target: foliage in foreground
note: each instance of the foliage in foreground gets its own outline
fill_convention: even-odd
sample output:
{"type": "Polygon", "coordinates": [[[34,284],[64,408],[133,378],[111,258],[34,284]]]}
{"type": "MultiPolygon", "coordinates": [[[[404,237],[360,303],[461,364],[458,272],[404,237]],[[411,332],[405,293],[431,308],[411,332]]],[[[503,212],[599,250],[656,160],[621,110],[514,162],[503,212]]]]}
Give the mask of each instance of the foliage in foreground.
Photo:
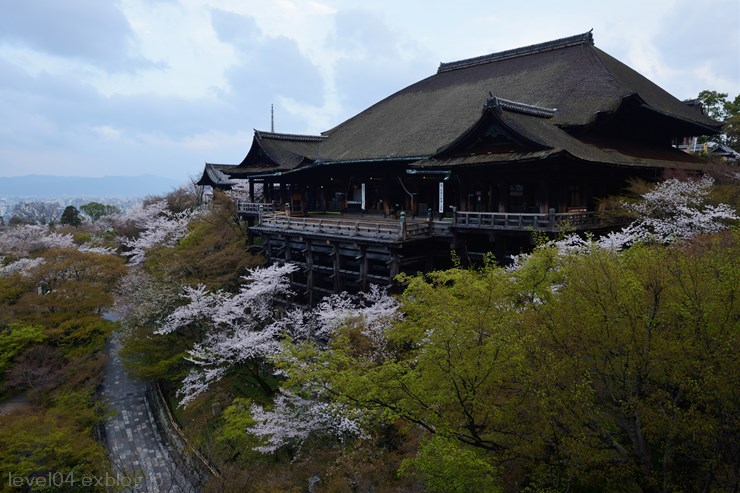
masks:
{"type": "Polygon", "coordinates": [[[324,389],[334,403],[362,412],[364,426],[371,428],[401,420],[425,433],[418,457],[407,462],[403,470],[414,471],[435,491],[480,491],[482,481],[512,491],[524,488],[581,491],[676,491],[732,490],[739,483],[737,478],[740,370],[736,355],[740,314],[737,302],[740,286],[739,239],[737,233],[699,239],[684,247],[634,247],[623,255],[602,249],[563,258],[552,248],[539,250],[514,274],[490,264],[479,270],[455,269],[407,278],[408,287],[400,300],[404,320],[385,330],[389,350],[383,359],[370,357],[351,324],[341,328],[325,350],[309,342],[294,345],[278,362],[287,379],[285,387],[295,389],[324,389]],[[442,460],[440,450],[450,450],[454,459],[442,460]]]}

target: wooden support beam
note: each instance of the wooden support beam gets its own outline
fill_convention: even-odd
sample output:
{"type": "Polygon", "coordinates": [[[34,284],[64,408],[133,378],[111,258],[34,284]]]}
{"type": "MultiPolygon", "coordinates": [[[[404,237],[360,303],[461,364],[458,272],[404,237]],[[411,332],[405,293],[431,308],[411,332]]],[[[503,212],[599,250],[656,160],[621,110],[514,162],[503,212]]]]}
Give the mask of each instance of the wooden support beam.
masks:
{"type": "Polygon", "coordinates": [[[267,236],[265,243],[265,254],[269,263],[272,261],[272,238],[268,237],[267,236]]]}
{"type": "Polygon", "coordinates": [[[339,250],[339,245],[335,242],[333,245],[333,251],[331,254],[333,257],[333,266],[334,274],[333,272],[334,290],[336,292],[341,292],[342,286],[340,275],[341,265],[339,250]]]}
{"type": "Polygon", "coordinates": [[[400,268],[401,260],[398,252],[395,251],[390,254],[392,255],[389,268],[390,270],[390,276],[391,282],[400,272],[400,268]]]}
{"type": "Polygon", "coordinates": [[[359,258],[355,257],[359,260],[360,268],[360,273],[359,277],[360,289],[363,291],[367,291],[368,287],[368,268],[367,247],[363,246],[360,246],[360,253],[359,258]]]}
{"type": "Polygon", "coordinates": [[[308,302],[309,306],[314,306],[314,274],[313,269],[314,265],[313,258],[313,253],[310,240],[306,240],[306,254],[305,252],[307,270],[306,275],[306,283],[308,294],[308,302]]]}

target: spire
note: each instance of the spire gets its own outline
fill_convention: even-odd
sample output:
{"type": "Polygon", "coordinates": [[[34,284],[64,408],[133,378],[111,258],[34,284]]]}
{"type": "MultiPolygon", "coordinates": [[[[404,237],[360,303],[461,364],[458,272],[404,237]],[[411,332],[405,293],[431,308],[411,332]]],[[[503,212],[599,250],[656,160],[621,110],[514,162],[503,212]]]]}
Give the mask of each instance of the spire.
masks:
{"type": "Polygon", "coordinates": [[[271,104],[271,132],[273,133],[275,132],[274,121],[274,106],[275,105],[271,104]]]}

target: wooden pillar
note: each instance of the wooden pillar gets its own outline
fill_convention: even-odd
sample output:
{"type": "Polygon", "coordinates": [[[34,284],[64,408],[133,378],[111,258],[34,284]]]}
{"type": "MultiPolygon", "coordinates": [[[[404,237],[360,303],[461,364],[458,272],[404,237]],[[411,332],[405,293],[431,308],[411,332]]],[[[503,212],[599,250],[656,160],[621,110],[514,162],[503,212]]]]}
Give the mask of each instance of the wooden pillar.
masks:
{"type": "Polygon", "coordinates": [[[280,189],[279,194],[281,206],[288,202],[289,197],[287,195],[287,187],[286,182],[282,181],[279,183],[280,189]]]}
{"type": "Polygon", "coordinates": [[[393,206],[391,194],[391,186],[390,182],[392,178],[390,174],[386,174],[383,180],[384,212],[385,217],[390,214],[390,210],[393,206]]]}
{"type": "Polygon", "coordinates": [[[271,261],[272,257],[272,250],[271,237],[267,236],[266,238],[265,236],[265,254],[267,258],[267,262],[269,263],[271,261]]]}
{"type": "Polygon", "coordinates": [[[249,200],[252,204],[253,203],[255,202],[254,197],[254,181],[251,179],[248,180],[249,194],[249,200]]]}
{"type": "Polygon", "coordinates": [[[341,292],[342,286],[340,270],[341,268],[340,251],[338,242],[334,242],[332,246],[333,248],[332,254],[333,256],[333,288],[336,293],[341,292]]]}
{"type": "MultiPolygon", "coordinates": [[[[286,263],[291,261],[292,259],[292,254],[290,244],[290,237],[286,237],[285,242],[284,259],[286,263]]],[[[289,276],[291,283],[294,279],[294,275],[291,273],[289,276]]]]}
{"type": "Polygon", "coordinates": [[[390,280],[392,284],[394,278],[400,273],[400,257],[398,252],[394,250],[390,251],[391,259],[389,268],[390,272],[390,280]]]}
{"type": "Polygon", "coordinates": [[[366,292],[368,288],[368,283],[367,279],[368,271],[367,246],[363,245],[359,245],[360,255],[356,258],[359,262],[359,270],[360,268],[359,277],[360,287],[361,291],[366,292]]]}
{"type": "Polygon", "coordinates": [[[314,306],[314,271],[313,258],[312,245],[311,240],[305,239],[306,247],[306,253],[305,253],[307,268],[306,277],[306,281],[308,301],[309,306],[314,306]]]}

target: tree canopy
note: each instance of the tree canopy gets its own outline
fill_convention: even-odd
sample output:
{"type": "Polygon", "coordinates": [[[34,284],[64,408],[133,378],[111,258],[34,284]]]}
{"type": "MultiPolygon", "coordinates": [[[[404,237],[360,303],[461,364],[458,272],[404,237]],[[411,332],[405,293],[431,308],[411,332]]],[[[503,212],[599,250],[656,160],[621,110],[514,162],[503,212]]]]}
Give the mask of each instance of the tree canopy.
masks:
{"type": "Polygon", "coordinates": [[[710,138],[710,140],[727,145],[737,151],[740,151],[740,93],[733,99],[729,99],[728,94],[710,90],[704,90],[699,93],[698,98],[701,102],[707,115],[723,124],[723,133],[718,136],[710,138]]]}
{"type": "Polygon", "coordinates": [[[94,223],[102,217],[120,213],[120,209],[116,206],[104,204],[96,202],[90,202],[81,206],[80,205],[80,210],[94,223]]]}
{"type": "Polygon", "coordinates": [[[65,208],[60,218],[60,224],[72,226],[77,227],[82,224],[82,220],[80,216],[79,210],[74,206],[70,205],[65,208]]]}

